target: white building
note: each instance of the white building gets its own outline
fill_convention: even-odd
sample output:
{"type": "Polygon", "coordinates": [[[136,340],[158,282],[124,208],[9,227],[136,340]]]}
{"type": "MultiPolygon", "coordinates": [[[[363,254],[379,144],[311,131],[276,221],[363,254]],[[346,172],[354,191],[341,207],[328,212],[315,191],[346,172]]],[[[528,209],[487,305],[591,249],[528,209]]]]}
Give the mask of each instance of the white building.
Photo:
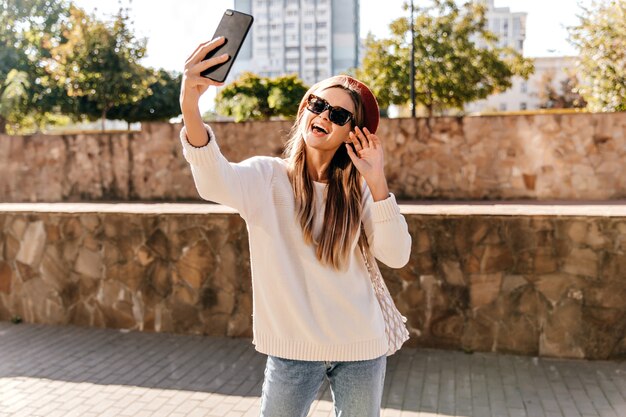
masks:
{"type": "MultiPolygon", "coordinates": [[[[561,95],[561,82],[575,73],[577,57],[534,57],[535,71],[528,80],[524,80],[520,77],[513,77],[511,88],[504,92],[492,95],[483,100],[470,103],[465,106],[465,111],[469,113],[499,111],[515,111],[531,109],[539,109],[541,104],[539,94],[545,77],[552,77],[552,86],[561,95]]],[[[498,47],[510,46],[520,53],[523,53],[527,12],[512,13],[509,8],[496,8],[493,0],[486,0],[488,10],[486,15],[489,29],[499,37],[498,47]]]]}
{"type": "Polygon", "coordinates": [[[523,47],[525,39],[526,22],[527,12],[511,12],[508,7],[500,7],[496,8],[494,4],[494,0],[485,0],[487,7],[486,17],[488,22],[488,29],[498,36],[499,40],[496,46],[501,47],[511,47],[520,53],[523,53],[523,47]]]}
{"type": "Polygon", "coordinates": [[[551,82],[553,87],[558,94],[562,94],[561,82],[575,73],[578,57],[568,56],[570,57],[544,57],[534,58],[535,72],[530,76],[528,80],[524,80],[520,77],[514,77],[512,87],[503,93],[491,95],[486,99],[468,104],[465,108],[466,112],[495,111],[514,111],[532,109],[539,109],[541,104],[539,94],[545,78],[551,78],[551,82]]]}
{"type": "Polygon", "coordinates": [[[359,0],[235,0],[234,9],[254,16],[254,23],[229,77],[230,82],[242,71],[250,71],[262,76],[271,77],[295,73],[309,85],[327,77],[338,74],[358,65],[359,29],[359,0]]]}

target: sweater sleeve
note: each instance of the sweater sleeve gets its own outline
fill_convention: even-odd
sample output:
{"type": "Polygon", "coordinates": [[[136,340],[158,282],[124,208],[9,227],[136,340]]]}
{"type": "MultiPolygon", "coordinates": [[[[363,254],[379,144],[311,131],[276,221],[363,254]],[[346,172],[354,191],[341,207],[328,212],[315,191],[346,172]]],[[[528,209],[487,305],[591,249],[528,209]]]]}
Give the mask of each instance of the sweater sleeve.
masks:
{"type": "Polygon", "coordinates": [[[406,221],[399,208],[394,195],[392,194],[385,200],[374,202],[368,187],[366,186],[363,193],[364,206],[363,209],[363,225],[370,248],[375,258],[392,268],[401,268],[407,264],[410,256],[411,250],[412,238],[408,231],[408,226],[406,221]]]}
{"type": "Polygon", "coordinates": [[[269,189],[272,175],[272,169],[271,164],[267,163],[267,158],[259,157],[253,157],[238,163],[230,163],[221,153],[213,132],[209,126],[205,125],[209,138],[209,143],[201,147],[195,147],[188,142],[184,126],[180,133],[184,157],[190,165],[196,188],[201,198],[231,207],[238,211],[244,219],[249,219],[262,205],[261,198],[269,194],[264,191],[269,189]]]}

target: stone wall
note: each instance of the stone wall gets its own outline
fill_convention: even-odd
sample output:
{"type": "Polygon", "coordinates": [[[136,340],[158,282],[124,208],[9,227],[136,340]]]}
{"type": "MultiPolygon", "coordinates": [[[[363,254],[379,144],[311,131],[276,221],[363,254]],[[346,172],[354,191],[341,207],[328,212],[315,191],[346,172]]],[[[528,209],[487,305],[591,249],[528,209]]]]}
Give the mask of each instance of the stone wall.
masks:
{"type": "MultiPolygon", "coordinates": [[[[626,197],[626,165],[622,163],[626,156],[626,113],[600,114],[561,114],[454,118],[416,119],[382,119],[379,132],[385,146],[387,176],[392,190],[402,199],[479,199],[496,200],[519,199],[620,199],[626,197]]],[[[27,202],[151,200],[181,201],[198,199],[188,167],[182,156],[177,136],[181,126],[161,123],[146,123],[141,133],[10,137],[0,135],[0,202],[27,202]]],[[[247,123],[213,123],[214,128],[224,154],[233,162],[254,155],[280,155],[290,122],[251,122],[247,123]]]]}
{"type": "MultiPolygon", "coordinates": [[[[382,266],[383,274],[400,310],[407,316],[412,338],[407,345],[576,358],[600,359],[626,356],[626,217],[493,216],[405,214],[414,240],[409,265],[397,271],[382,266]]],[[[251,337],[252,310],[248,244],[244,221],[235,213],[213,211],[219,206],[203,205],[205,211],[157,213],[105,213],[100,208],[93,213],[56,213],[0,211],[0,320],[8,320],[18,315],[28,322],[81,325],[154,331],[251,337]]]]}
{"type": "Polygon", "coordinates": [[[245,225],[237,214],[192,215],[188,214],[173,214],[169,215],[32,213],[28,214],[0,214],[0,225],[4,225],[0,237],[0,320],[8,320],[16,315],[31,323],[70,324],[155,331],[198,333],[212,335],[242,336],[251,335],[250,325],[251,307],[248,246],[245,225]]]}

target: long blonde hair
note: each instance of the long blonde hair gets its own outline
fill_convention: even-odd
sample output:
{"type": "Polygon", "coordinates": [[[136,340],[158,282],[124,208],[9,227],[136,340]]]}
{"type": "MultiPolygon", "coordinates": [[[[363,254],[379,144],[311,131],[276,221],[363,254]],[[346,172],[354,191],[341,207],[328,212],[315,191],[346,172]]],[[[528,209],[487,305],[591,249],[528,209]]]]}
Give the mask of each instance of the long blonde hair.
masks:
{"type": "Polygon", "coordinates": [[[316,247],[316,256],[322,263],[330,265],[339,270],[344,268],[349,257],[352,243],[361,226],[362,205],[361,175],[351,161],[344,146],[339,146],[326,171],[328,181],[323,224],[319,239],[315,240],[313,233],[315,198],[314,185],[306,166],[306,147],[301,127],[307,98],[311,93],[332,88],[340,88],[349,93],[355,107],[354,117],[351,126],[362,126],[364,121],[364,111],[360,93],[355,86],[349,83],[347,78],[334,77],[321,81],[310,88],[302,99],[296,119],[289,136],[284,153],[288,168],[288,173],[295,197],[297,214],[302,229],[305,242],[316,247]]]}

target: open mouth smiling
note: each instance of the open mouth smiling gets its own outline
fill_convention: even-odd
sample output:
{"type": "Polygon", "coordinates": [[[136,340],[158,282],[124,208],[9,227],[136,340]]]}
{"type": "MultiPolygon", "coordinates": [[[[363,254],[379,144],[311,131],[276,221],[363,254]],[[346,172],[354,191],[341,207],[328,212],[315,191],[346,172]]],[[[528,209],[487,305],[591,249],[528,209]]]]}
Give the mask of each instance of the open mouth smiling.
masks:
{"type": "Polygon", "coordinates": [[[314,123],[311,128],[313,132],[319,132],[324,134],[328,134],[329,133],[325,128],[318,124],[314,123]]]}

